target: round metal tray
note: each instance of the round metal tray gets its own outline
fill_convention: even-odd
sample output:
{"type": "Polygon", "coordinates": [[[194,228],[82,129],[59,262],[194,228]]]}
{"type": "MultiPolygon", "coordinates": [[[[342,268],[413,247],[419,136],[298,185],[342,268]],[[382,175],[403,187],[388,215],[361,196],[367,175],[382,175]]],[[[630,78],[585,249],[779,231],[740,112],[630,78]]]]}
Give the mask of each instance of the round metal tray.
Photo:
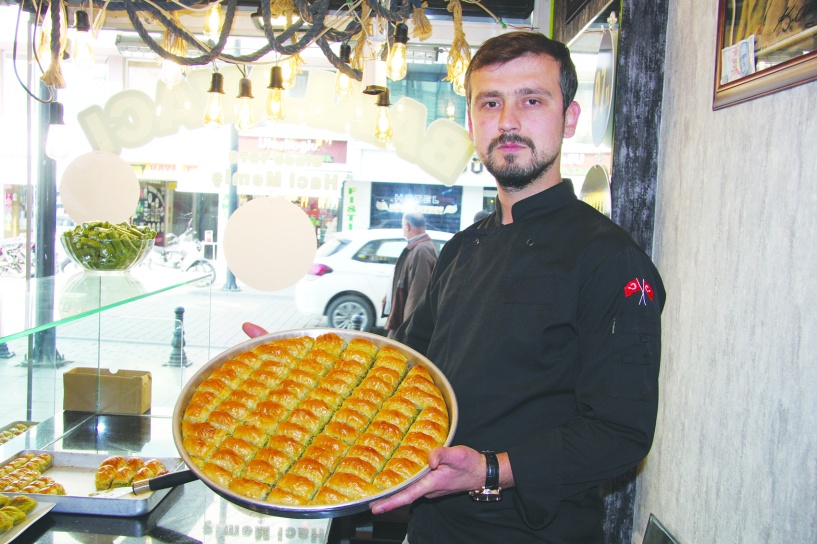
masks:
{"type": "Polygon", "coordinates": [[[329,505],[292,506],[269,503],[240,495],[210,480],[192,460],[184,449],[181,425],[185,410],[197,388],[210,374],[216,368],[241,353],[248,351],[261,344],[276,340],[302,336],[308,336],[315,338],[323,334],[334,333],[348,341],[353,338],[364,338],[371,341],[380,348],[388,345],[397,348],[407,357],[410,366],[420,365],[426,368],[441,392],[448,409],[449,417],[449,431],[443,446],[450,446],[457,426],[458,418],[457,402],[451,385],[441,371],[428,359],[413,349],[391,339],[365,332],[341,329],[310,328],[277,332],[250,339],[223,352],[212,359],[196,372],[183,388],[176,403],[173,414],[173,436],[176,447],[186,465],[212,490],[227,500],[252,511],[291,518],[323,518],[344,516],[368,510],[372,502],[389,496],[412,484],[430,470],[428,466],[399,485],[377,494],[349,502],[329,505]]]}

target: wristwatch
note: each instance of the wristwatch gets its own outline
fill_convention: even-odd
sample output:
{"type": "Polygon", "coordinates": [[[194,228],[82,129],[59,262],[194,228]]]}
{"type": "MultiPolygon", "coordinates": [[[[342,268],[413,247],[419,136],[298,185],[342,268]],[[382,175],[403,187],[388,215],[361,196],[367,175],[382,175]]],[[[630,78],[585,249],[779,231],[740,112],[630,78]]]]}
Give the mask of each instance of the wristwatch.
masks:
{"type": "Polygon", "coordinates": [[[487,450],[480,453],[485,456],[486,462],[486,480],[484,485],[481,489],[469,491],[469,495],[472,500],[479,502],[487,502],[498,501],[502,499],[501,487],[499,485],[499,463],[495,452],[487,450]]]}

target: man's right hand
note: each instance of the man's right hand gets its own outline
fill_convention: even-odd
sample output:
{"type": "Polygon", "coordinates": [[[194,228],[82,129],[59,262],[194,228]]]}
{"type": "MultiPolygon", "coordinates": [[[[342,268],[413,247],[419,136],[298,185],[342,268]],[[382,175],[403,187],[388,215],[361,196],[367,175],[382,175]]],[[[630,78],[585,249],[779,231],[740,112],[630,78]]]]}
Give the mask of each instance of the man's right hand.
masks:
{"type": "Polygon", "coordinates": [[[248,322],[242,323],[242,329],[248,337],[253,338],[264,335],[268,333],[268,331],[258,325],[248,322]]]}

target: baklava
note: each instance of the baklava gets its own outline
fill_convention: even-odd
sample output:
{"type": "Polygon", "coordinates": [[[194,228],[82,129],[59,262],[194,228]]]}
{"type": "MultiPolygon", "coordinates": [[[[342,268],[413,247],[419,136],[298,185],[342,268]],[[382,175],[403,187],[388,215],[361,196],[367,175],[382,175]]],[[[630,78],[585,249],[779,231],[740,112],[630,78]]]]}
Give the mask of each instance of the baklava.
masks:
{"type": "Polygon", "coordinates": [[[193,392],[181,418],[183,448],[196,466],[214,483],[253,500],[288,506],[333,505],[363,499],[399,485],[426,467],[429,451],[444,444],[449,432],[449,412],[443,395],[426,368],[409,360],[395,345],[379,347],[368,338],[354,337],[348,341],[332,332],[316,337],[300,336],[267,342],[235,356],[213,369],[193,392]]]}

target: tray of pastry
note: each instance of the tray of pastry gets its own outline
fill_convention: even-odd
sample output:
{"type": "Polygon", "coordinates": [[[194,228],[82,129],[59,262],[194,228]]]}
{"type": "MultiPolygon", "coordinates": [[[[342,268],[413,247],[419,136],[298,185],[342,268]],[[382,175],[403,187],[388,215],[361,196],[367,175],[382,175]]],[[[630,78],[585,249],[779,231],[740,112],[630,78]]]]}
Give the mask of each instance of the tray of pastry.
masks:
{"type": "MultiPolygon", "coordinates": [[[[93,496],[98,490],[97,480],[100,468],[106,461],[119,456],[85,452],[33,450],[22,450],[0,463],[0,493],[10,496],[27,495],[39,500],[54,503],[53,513],[87,514],[124,517],[139,516],[149,512],[169,493],[168,488],[137,495],[131,493],[113,498],[93,496]]],[[[160,463],[167,471],[176,471],[185,467],[180,457],[149,457],[133,455],[122,458],[134,461],[131,482],[138,471],[136,464],[160,463]]]]}
{"type": "Polygon", "coordinates": [[[1,427],[0,428],[0,444],[4,444],[15,437],[24,433],[29,429],[37,424],[39,422],[29,421],[15,421],[1,427]]]}
{"type": "Polygon", "coordinates": [[[420,353],[391,339],[359,331],[314,328],[272,333],[243,342],[216,356],[192,376],[180,394],[173,415],[174,442],[185,464],[211,489],[229,501],[258,512],[293,518],[337,517],[367,510],[371,502],[397,492],[428,472],[428,454],[434,447],[450,445],[457,425],[458,410],[454,392],[442,372],[420,353]]]}

